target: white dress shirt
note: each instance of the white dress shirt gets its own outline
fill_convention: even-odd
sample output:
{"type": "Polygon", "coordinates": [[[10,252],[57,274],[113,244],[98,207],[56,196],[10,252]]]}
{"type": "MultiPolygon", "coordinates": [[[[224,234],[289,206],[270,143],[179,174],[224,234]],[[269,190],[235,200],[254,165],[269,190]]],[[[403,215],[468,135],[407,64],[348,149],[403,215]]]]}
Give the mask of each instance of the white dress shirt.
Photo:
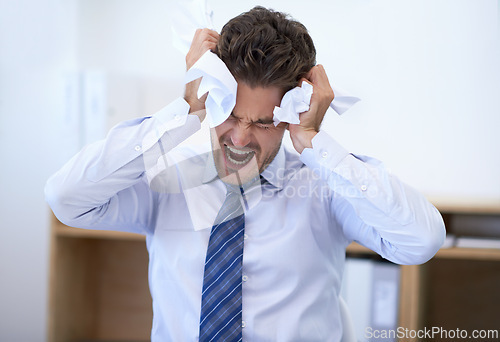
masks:
{"type": "MultiPolygon", "coordinates": [[[[350,154],[325,132],[319,132],[313,140],[313,148],[304,150],[301,155],[282,147],[275,158],[261,176],[267,181],[250,194],[245,212],[245,232],[243,266],[243,341],[339,341],[342,334],[338,300],[345,259],[345,248],[352,241],[356,241],[396,264],[423,264],[435,254],[444,241],[445,230],[441,215],[423,196],[388,173],[379,161],[350,154]]],[[[106,139],[87,146],[49,179],[46,188],[46,198],[58,219],[70,226],[94,229],[118,230],[145,234],[150,258],[149,279],[154,315],[151,339],[155,342],[198,340],[204,265],[211,227],[225,197],[225,186],[217,176],[209,146],[175,147],[201,127],[198,116],[188,115],[189,107],[183,99],[178,99],[153,116],[123,122],[111,130],[106,139]]]]}

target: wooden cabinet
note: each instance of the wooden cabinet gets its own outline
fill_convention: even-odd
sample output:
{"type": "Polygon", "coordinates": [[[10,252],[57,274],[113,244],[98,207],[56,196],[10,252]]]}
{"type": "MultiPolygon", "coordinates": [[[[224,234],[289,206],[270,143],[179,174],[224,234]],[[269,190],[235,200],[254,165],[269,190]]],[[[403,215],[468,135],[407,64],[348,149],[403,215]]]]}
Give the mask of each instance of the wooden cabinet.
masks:
{"type": "MultiPolygon", "coordinates": [[[[50,296],[49,342],[89,341],[148,341],[152,323],[151,299],[148,286],[148,257],[144,237],[136,234],[86,230],[68,227],[53,218],[52,225],[52,250],[50,296]]],[[[465,329],[471,332],[476,329],[499,329],[500,316],[498,309],[500,305],[500,249],[453,248],[441,249],[432,260],[423,265],[415,266],[401,266],[399,317],[398,326],[413,330],[436,327],[447,329],[465,329]]],[[[353,255],[373,255],[374,253],[357,244],[350,244],[347,253],[353,255]]],[[[448,224],[447,229],[452,230],[451,220],[460,211],[446,211],[443,215],[448,224]]],[[[492,215],[499,219],[500,209],[486,212],[473,213],[473,215],[492,215]]]]}
{"type": "Polygon", "coordinates": [[[144,237],[140,235],[103,231],[94,231],[66,227],[53,217],[52,232],[52,254],[51,259],[49,336],[48,341],[53,342],[88,341],[149,341],[152,319],[152,302],[148,286],[148,257],[144,237]]]}

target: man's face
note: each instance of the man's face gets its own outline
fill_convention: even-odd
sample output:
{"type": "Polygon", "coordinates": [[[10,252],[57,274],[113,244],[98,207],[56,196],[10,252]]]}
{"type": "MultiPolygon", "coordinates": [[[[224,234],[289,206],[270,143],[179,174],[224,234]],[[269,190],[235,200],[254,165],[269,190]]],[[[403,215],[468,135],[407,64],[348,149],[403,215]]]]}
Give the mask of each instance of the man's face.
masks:
{"type": "Polygon", "coordinates": [[[277,87],[258,87],[252,88],[239,81],[237,91],[236,104],[230,117],[224,122],[211,130],[211,139],[215,165],[220,178],[226,183],[239,184],[246,183],[258,175],[269,165],[276,155],[280,147],[286,124],[282,123],[275,127],[273,123],[273,108],[280,105],[284,91],[277,87]]]}

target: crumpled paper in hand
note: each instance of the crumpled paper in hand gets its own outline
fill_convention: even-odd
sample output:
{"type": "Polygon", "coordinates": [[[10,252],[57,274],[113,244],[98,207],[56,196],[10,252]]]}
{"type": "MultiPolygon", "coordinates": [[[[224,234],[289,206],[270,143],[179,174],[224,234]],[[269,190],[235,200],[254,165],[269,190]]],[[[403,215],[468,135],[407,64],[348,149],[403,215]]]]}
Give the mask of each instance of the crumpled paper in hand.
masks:
{"type": "Polygon", "coordinates": [[[232,75],[223,61],[210,51],[207,51],[187,72],[185,78],[185,84],[198,78],[202,78],[197,94],[199,98],[208,92],[207,99],[205,105],[208,120],[211,128],[219,125],[225,121],[229,116],[236,103],[237,83],[235,79],[232,75]]]}
{"type": "MultiPolygon", "coordinates": [[[[283,97],[280,106],[276,106],[273,112],[274,116],[273,117],[274,125],[276,126],[281,122],[286,122],[292,124],[300,124],[300,114],[309,110],[311,97],[313,93],[313,85],[303,81],[301,87],[296,87],[288,91],[283,97]]],[[[338,88],[332,87],[334,94],[334,99],[330,105],[330,106],[337,114],[341,115],[361,99],[354,96],[348,95],[343,91],[338,88]]]]}

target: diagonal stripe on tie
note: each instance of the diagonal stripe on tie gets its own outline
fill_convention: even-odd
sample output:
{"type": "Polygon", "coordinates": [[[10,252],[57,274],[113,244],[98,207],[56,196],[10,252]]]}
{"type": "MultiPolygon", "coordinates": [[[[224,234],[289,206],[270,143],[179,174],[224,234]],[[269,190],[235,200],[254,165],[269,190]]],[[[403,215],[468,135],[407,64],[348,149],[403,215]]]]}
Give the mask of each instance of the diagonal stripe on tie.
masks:
{"type": "Polygon", "coordinates": [[[202,303],[200,319],[200,341],[239,341],[242,337],[241,325],[242,317],[242,263],[243,253],[244,217],[240,199],[238,192],[228,187],[226,198],[216,220],[211,232],[206,258],[202,296],[202,303]]]}

